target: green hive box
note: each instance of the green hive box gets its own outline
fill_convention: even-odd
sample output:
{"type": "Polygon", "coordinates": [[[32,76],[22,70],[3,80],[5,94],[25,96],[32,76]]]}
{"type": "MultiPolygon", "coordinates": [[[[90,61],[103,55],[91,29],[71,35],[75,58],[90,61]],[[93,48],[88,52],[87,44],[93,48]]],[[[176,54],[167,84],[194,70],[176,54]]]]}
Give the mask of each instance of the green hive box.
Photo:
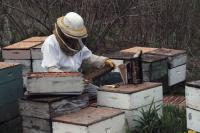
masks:
{"type": "Polygon", "coordinates": [[[18,102],[17,102],[19,97],[20,98],[23,94],[23,85],[22,70],[22,66],[18,64],[14,64],[10,63],[0,62],[0,101],[0,123],[11,120],[19,115],[18,102]]]}

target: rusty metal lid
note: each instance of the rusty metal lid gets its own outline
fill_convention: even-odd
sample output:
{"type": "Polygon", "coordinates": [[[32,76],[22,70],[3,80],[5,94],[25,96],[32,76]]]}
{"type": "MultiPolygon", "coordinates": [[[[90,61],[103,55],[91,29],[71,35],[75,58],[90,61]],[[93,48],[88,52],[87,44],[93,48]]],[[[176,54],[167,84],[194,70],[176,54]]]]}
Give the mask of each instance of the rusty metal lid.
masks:
{"type": "Polygon", "coordinates": [[[4,62],[0,62],[0,69],[3,69],[13,67],[21,65],[17,63],[12,63],[4,62]]]}
{"type": "Polygon", "coordinates": [[[141,84],[133,84],[121,85],[114,87],[115,85],[114,86],[110,85],[106,85],[99,88],[99,91],[105,91],[109,92],[118,93],[130,94],[142,91],[156,87],[163,85],[160,83],[148,82],[144,82],[141,84]]]}
{"type": "Polygon", "coordinates": [[[157,49],[159,48],[144,47],[140,47],[136,46],[137,47],[133,47],[128,49],[121,50],[120,52],[127,53],[135,53],[139,51],[140,50],[142,50],[142,53],[148,53],[157,49]]]}
{"type": "Polygon", "coordinates": [[[78,72],[34,72],[30,73],[27,73],[27,78],[36,78],[51,77],[62,77],[77,76],[82,76],[82,74],[78,72]]]}
{"type": "Polygon", "coordinates": [[[33,47],[41,44],[41,42],[17,42],[17,43],[7,46],[2,49],[7,50],[24,50],[29,49],[33,47]]]}
{"type": "Polygon", "coordinates": [[[23,42],[44,42],[47,37],[48,36],[35,36],[37,37],[33,37],[23,40],[23,42]]]}
{"type": "Polygon", "coordinates": [[[186,85],[191,87],[200,88],[200,80],[196,80],[198,81],[187,82],[186,85]]]}
{"type": "Polygon", "coordinates": [[[102,108],[89,107],[87,108],[81,110],[81,111],[65,115],[53,118],[54,123],[55,122],[59,122],[69,124],[73,124],[83,126],[87,126],[103,121],[114,117],[124,113],[123,111],[117,109],[107,108],[102,107],[102,108]]]}
{"type": "Polygon", "coordinates": [[[184,50],[178,50],[172,49],[160,48],[158,49],[150,52],[148,53],[162,55],[169,56],[173,56],[181,54],[185,54],[187,52],[184,50]]]}

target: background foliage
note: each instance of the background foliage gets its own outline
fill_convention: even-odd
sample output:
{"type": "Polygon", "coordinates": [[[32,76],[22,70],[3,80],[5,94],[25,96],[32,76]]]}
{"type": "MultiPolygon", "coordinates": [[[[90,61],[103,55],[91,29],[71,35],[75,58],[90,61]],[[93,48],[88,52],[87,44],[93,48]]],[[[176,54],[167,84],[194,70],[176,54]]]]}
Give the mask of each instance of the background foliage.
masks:
{"type": "Polygon", "coordinates": [[[200,72],[199,53],[200,48],[199,44],[200,40],[200,0],[0,0],[0,45],[3,46],[8,45],[31,36],[42,35],[48,35],[52,33],[56,19],[57,18],[64,15],[70,11],[74,11],[82,15],[89,32],[89,36],[87,39],[87,46],[95,52],[101,54],[107,52],[113,51],[138,45],[142,46],[161,47],[183,49],[187,50],[189,56],[188,79],[198,79],[200,75],[195,73],[200,72]]]}

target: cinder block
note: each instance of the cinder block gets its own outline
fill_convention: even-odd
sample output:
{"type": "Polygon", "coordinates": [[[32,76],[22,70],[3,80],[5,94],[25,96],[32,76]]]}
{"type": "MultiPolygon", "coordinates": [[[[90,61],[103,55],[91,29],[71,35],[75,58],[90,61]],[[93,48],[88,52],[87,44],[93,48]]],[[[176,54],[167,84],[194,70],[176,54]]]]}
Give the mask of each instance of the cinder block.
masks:
{"type": "Polygon", "coordinates": [[[151,104],[154,100],[154,102],[161,101],[163,98],[163,91],[162,87],[160,83],[147,82],[143,82],[145,83],[134,85],[135,84],[123,85],[118,86],[120,87],[115,87],[106,85],[101,87],[98,91],[97,96],[97,104],[100,106],[111,107],[116,108],[129,110],[134,109],[151,104]]]}
{"type": "Polygon", "coordinates": [[[45,72],[34,72],[36,73],[31,73],[27,75],[27,92],[30,94],[70,94],[80,94],[83,92],[84,88],[84,84],[82,74],[80,73],[74,72],[76,73],[62,72],[57,72],[59,73],[53,72],[49,72],[51,73],[45,72]]]}
{"type": "Polygon", "coordinates": [[[123,112],[119,110],[107,108],[96,108],[91,107],[83,109],[79,112],[61,116],[53,119],[53,133],[67,133],[65,132],[74,133],[125,133],[125,116],[123,112]]]}

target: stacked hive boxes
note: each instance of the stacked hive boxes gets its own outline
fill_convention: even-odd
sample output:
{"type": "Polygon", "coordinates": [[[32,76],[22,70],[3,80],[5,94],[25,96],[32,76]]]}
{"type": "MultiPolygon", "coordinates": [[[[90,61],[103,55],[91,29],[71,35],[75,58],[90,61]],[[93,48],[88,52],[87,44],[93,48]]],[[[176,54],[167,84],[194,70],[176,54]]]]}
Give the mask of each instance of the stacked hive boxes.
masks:
{"type": "Polygon", "coordinates": [[[6,62],[10,62],[19,63],[23,65],[23,74],[27,74],[25,73],[34,71],[31,69],[33,68],[32,63],[33,65],[32,59],[31,48],[35,47],[43,43],[46,37],[32,37],[30,38],[17,43],[11,45],[3,48],[2,53],[3,58],[5,61],[6,62]]]}
{"type": "Polygon", "coordinates": [[[18,104],[17,99],[23,95],[23,87],[22,70],[22,66],[17,64],[8,63],[2,62],[0,62],[0,106],[0,132],[3,133],[21,133],[21,127],[20,129],[21,121],[19,115],[18,104]]]}
{"type": "Polygon", "coordinates": [[[142,50],[143,54],[144,54],[142,60],[143,71],[144,81],[162,82],[164,86],[164,89],[173,86],[177,84],[185,81],[186,77],[186,64],[187,56],[185,51],[183,50],[178,50],[161,48],[157,48],[139,47],[134,47],[132,48],[131,48],[119,51],[118,52],[107,55],[109,57],[113,59],[118,61],[118,63],[120,59],[122,64],[123,56],[133,56],[138,50],[142,50]]]}
{"type": "Polygon", "coordinates": [[[149,53],[158,55],[162,55],[167,56],[168,60],[168,86],[172,86],[185,81],[186,77],[186,67],[187,55],[185,51],[183,50],[178,50],[170,49],[160,48],[162,49],[158,49],[150,52],[149,53]]]}
{"type": "Polygon", "coordinates": [[[33,133],[37,132],[46,133],[51,133],[52,131],[52,125],[51,121],[53,117],[61,115],[65,113],[69,113],[71,112],[78,111],[82,108],[86,107],[89,103],[89,99],[87,94],[82,94],[84,86],[82,77],[80,73],[55,73],[57,72],[51,73],[38,72],[36,73],[31,73],[27,74],[27,93],[29,96],[28,98],[24,98],[20,100],[20,112],[22,116],[23,120],[23,132],[26,133],[33,133]],[[66,94],[76,94],[76,96],[66,96],[66,94]],[[52,96],[50,97],[46,97],[50,95],[52,96]],[[60,95],[58,96],[54,97],[56,96],[54,95],[60,95]],[[64,96],[59,96],[62,95],[64,96]]]}
{"type": "Polygon", "coordinates": [[[20,100],[20,113],[22,117],[22,119],[23,133],[48,133],[52,133],[52,119],[53,117],[68,113],[79,111],[82,108],[86,107],[88,104],[88,99],[87,95],[80,95],[82,96],[60,97],[52,97],[32,98],[24,98],[20,100]]]}
{"type": "MultiPolygon", "coordinates": [[[[147,110],[152,103],[157,107],[162,104],[163,96],[163,90],[161,84],[159,83],[144,82],[144,83],[136,85],[131,84],[118,86],[106,85],[102,87],[98,90],[97,101],[97,105],[100,106],[115,108],[125,111],[125,114],[130,130],[134,130],[138,123],[135,121],[138,120],[141,115],[141,110],[147,110]]],[[[160,116],[162,113],[162,107],[160,106],[159,112],[160,116]]]]}
{"type": "Polygon", "coordinates": [[[123,112],[119,110],[115,109],[105,108],[98,108],[91,107],[84,109],[79,112],[54,118],[53,121],[53,133],[126,133],[125,120],[125,116],[123,112]]]}
{"type": "Polygon", "coordinates": [[[187,128],[195,131],[200,132],[200,119],[199,121],[200,115],[200,103],[199,105],[200,97],[200,81],[193,81],[195,82],[191,82],[187,83],[185,92],[186,98],[186,103],[187,109],[186,107],[187,119],[187,128]]]}

